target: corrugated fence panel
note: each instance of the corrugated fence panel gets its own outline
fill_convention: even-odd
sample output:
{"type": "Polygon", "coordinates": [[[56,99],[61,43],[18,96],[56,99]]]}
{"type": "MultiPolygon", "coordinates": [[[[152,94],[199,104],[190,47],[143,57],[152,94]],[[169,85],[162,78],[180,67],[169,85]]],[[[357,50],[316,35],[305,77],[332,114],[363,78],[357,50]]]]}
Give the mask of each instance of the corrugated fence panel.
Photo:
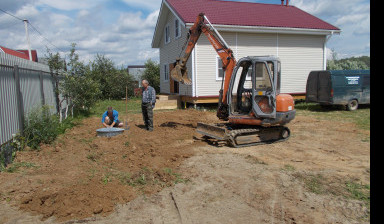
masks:
{"type": "Polygon", "coordinates": [[[32,110],[35,108],[40,108],[42,105],[42,98],[40,84],[40,76],[39,72],[35,71],[31,71],[22,69],[19,69],[20,82],[20,86],[23,98],[24,112],[26,114],[27,114],[32,110]]]}
{"type": "MultiPolygon", "coordinates": [[[[52,108],[52,113],[57,113],[56,104],[54,78],[51,76],[49,66],[19,58],[8,54],[0,53],[0,145],[12,139],[12,134],[17,133],[20,129],[19,116],[19,112],[16,83],[15,76],[15,66],[18,66],[18,70],[21,94],[23,103],[24,115],[26,115],[34,108],[42,106],[44,93],[44,103],[52,108]],[[43,79],[39,79],[41,75],[43,79]]],[[[63,103],[63,109],[67,106],[66,102],[63,103]]]]}
{"type": "Polygon", "coordinates": [[[13,72],[13,68],[7,67],[0,67],[0,128],[1,126],[0,133],[0,145],[12,138],[12,134],[18,132],[19,128],[18,116],[17,105],[16,90],[14,77],[13,72]]]}
{"type": "Polygon", "coordinates": [[[0,64],[4,65],[13,66],[17,65],[19,68],[23,68],[37,70],[47,72],[49,73],[50,71],[49,66],[39,63],[23,59],[18,57],[3,53],[0,52],[0,64]]]}
{"type": "Polygon", "coordinates": [[[51,112],[56,112],[56,105],[55,92],[54,90],[55,88],[53,79],[50,74],[44,73],[42,73],[43,81],[43,86],[45,103],[46,105],[50,105],[51,107],[51,112]]]}

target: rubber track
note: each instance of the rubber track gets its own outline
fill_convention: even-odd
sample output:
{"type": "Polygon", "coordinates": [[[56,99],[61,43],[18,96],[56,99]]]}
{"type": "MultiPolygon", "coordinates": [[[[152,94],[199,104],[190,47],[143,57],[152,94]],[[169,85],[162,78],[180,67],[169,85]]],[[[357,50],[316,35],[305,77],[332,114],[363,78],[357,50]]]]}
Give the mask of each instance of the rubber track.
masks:
{"type": "Polygon", "coordinates": [[[263,142],[257,142],[245,144],[236,144],[236,140],[235,142],[236,137],[241,135],[248,134],[256,134],[262,130],[260,129],[239,129],[230,131],[229,135],[228,136],[228,142],[232,147],[236,147],[236,148],[252,146],[259,145],[275,143],[280,142],[287,140],[290,136],[290,130],[286,127],[273,127],[269,128],[264,128],[264,131],[270,129],[282,129],[282,128],[287,130],[289,135],[285,138],[281,138],[276,140],[272,140],[263,142]]]}

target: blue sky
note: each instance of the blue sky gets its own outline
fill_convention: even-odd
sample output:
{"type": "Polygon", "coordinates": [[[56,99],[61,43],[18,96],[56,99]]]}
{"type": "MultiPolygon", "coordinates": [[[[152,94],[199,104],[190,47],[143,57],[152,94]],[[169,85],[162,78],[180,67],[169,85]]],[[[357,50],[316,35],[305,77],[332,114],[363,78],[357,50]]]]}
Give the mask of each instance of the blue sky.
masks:
{"type": "MultiPolygon", "coordinates": [[[[0,0],[0,8],[22,19],[27,19],[39,32],[29,29],[32,48],[38,51],[39,57],[43,57],[48,46],[53,52],[58,51],[64,56],[68,54],[71,43],[77,43],[76,49],[85,63],[93,59],[97,53],[104,54],[120,66],[142,64],[148,59],[159,61],[159,54],[158,49],[151,49],[151,43],[161,3],[161,0],[0,0]]],[[[337,53],[339,58],[366,55],[370,55],[370,0],[290,0],[289,3],[329,23],[338,27],[342,30],[341,35],[334,35],[327,44],[328,52],[332,49],[337,53]]],[[[26,49],[25,32],[23,22],[0,11],[0,45],[14,49],[26,49]]],[[[275,4],[280,4],[281,0],[240,0],[242,1],[275,4]]]]}

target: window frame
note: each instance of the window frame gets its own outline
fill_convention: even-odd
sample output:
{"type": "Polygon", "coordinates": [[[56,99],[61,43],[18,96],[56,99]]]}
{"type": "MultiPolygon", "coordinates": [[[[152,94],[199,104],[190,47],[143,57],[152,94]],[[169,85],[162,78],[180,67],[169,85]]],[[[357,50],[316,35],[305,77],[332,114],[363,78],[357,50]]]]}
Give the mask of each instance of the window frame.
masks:
{"type": "Polygon", "coordinates": [[[181,25],[180,20],[176,18],[174,21],[175,35],[175,39],[177,39],[181,37],[181,25]],[[178,33],[175,31],[178,30],[178,33]],[[178,23],[176,26],[176,22],[178,23]]]}
{"type": "MultiPolygon", "coordinates": [[[[216,56],[216,81],[220,81],[223,80],[223,79],[225,75],[224,70],[223,73],[223,77],[220,77],[219,74],[219,69],[223,70],[222,69],[222,67],[219,68],[219,59],[222,62],[221,58],[218,56],[216,56]]],[[[251,74],[251,72],[250,74],[248,70],[248,73],[246,77],[246,80],[249,81],[252,79],[251,74]]],[[[252,67],[251,68],[252,70],[252,67]]]]}
{"type": "Polygon", "coordinates": [[[219,68],[219,60],[220,60],[222,64],[222,62],[221,58],[218,56],[216,56],[216,68],[215,66],[216,74],[216,81],[220,81],[223,80],[225,73],[224,75],[224,70],[223,72],[223,77],[220,77],[219,74],[219,70],[220,69],[223,70],[222,66],[219,68]]]}
{"type": "Polygon", "coordinates": [[[164,80],[165,82],[169,82],[169,64],[163,64],[164,66],[163,65],[164,73],[164,80]]]}
{"type": "Polygon", "coordinates": [[[171,25],[167,24],[164,29],[164,36],[165,44],[167,44],[171,42],[170,27],[170,26],[171,25]],[[167,32],[168,30],[168,34],[167,36],[167,32]]]}

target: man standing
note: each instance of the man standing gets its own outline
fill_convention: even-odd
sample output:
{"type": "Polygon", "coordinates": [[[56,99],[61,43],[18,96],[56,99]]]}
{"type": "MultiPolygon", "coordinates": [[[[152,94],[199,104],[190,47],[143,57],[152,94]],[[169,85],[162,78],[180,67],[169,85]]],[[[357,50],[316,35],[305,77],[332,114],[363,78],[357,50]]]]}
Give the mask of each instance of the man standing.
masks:
{"type": "Polygon", "coordinates": [[[147,130],[152,131],[153,131],[153,108],[155,107],[156,99],[156,93],[154,88],[150,86],[149,87],[149,82],[146,80],[142,80],[142,113],[145,126],[147,130]]]}
{"type": "Polygon", "coordinates": [[[111,107],[109,107],[108,106],[107,111],[104,112],[102,116],[102,123],[106,128],[115,127],[122,127],[123,125],[123,123],[118,120],[118,112],[111,107]]]}

